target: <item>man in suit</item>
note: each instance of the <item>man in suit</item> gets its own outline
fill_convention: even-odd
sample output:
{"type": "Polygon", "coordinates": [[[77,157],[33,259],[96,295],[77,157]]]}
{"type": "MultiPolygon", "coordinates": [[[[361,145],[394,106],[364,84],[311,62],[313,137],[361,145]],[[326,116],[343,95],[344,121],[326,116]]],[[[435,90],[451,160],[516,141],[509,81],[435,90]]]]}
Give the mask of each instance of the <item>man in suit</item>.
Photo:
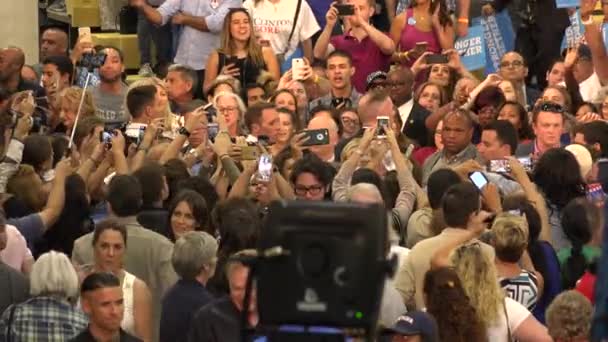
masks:
{"type": "Polygon", "coordinates": [[[552,148],[557,148],[561,146],[560,138],[563,131],[565,120],[564,109],[559,105],[552,102],[542,102],[533,109],[533,127],[536,137],[533,141],[519,145],[515,153],[517,157],[525,157],[532,156],[536,158],[540,157],[544,152],[552,148]]]}
{"type": "Polygon", "coordinates": [[[526,83],[526,78],[528,75],[529,67],[526,61],[522,55],[516,52],[509,52],[502,56],[498,72],[502,78],[511,82],[516,93],[518,101],[522,102],[531,109],[541,94],[539,90],[529,87],[526,83]]]}
{"type": "MultiPolygon", "coordinates": [[[[569,17],[565,8],[561,9],[556,8],[555,0],[523,0],[518,2],[518,9],[511,14],[516,30],[515,50],[524,57],[533,73],[526,75],[529,83],[535,75],[540,90],[547,86],[546,73],[552,62],[560,57],[560,48],[565,29],[570,25],[569,17]]],[[[483,6],[483,14],[488,15],[504,10],[513,0],[493,0],[491,3],[483,6]]]]}
{"type": "Polygon", "coordinates": [[[387,81],[391,99],[398,110],[402,125],[401,130],[407,137],[416,141],[421,146],[430,146],[430,132],[425,125],[426,119],[431,113],[416,102],[412,97],[412,89],[414,82],[414,76],[409,68],[395,68],[389,72],[387,81]]]}

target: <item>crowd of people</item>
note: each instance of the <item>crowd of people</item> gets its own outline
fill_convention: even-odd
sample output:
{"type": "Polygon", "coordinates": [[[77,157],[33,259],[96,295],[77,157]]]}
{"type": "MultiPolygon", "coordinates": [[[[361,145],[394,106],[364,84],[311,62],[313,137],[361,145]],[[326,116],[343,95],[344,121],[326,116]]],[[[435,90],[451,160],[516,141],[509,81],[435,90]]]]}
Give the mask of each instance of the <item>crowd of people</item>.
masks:
{"type": "MultiPolygon", "coordinates": [[[[41,30],[40,64],[28,65],[20,47],[0,47],[0,147],[0,341],[239,341],[242,323],[253,330],[260,325],[255,288],[248,304],[244,304],[249,267],[241,258],[253,257],[273,200],[322,201],[384,206],[389,216],[388,232],[390,251],[398,260],[395,276],[385,281],[378,322],[397,341],[584,341],[608,338],[608,293],[602,284],[608,280],[604,187],[608,186],[608,90],[608,58],[600,24],[592,20],[597,0],[581,0],[578,10],[585,29],[583,41],[559,51],[570,9],[556,8],[554,1],[538,0],[512,13],[517,49],[502,55],[498,71],[479,78],[479,72],[465,68],[454,42],[467,34],[474,9],[469,0],[348,0],[336,2],[313,0],[129,0],[139,13],[140,76],[126,84],[124,52],[113,46],[95,46],[85,33],[71,46],[66,32],[55,26],[41,30]],[[156,66],[151,55],[150,44],[156,45],[156,66]]],[[[509,10],[502,0],[483,5],[481,16],[509,10]]]]}

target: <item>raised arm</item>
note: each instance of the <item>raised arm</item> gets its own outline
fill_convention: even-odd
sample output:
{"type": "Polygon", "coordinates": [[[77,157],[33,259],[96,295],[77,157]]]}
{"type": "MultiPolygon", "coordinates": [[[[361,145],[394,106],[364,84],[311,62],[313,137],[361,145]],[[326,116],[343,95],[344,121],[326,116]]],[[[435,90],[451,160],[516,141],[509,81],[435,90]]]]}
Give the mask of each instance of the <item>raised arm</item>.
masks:
{"type": "Polygon", "coordinates": [[[59,217],[63,209],[65,201],[65,183],[66,179],[72,172],[70,161],[66,158],[58,163],[55,169],[56,173],[52,188],[45,207],[39,214],[44,226],[45,231],[46,230],[51,227],[59,217]]]}
{"type": "Polygon", "coordinates": [[[580,5],[581,20],[585,25],[585,38],[592,54],[593,63],[595,70],[603,85],[604,84],[608,83],[608,57],[603,40],[600,26],[592,21],[592,13],[596,6],[598,0],[581,0],[580,5]],[[588,25],[584,23],[590,23],[588,25]]]}
{"type": "Polygon", "coordinates": [[[333,51],[334,49],[333,45],[330,44],[330,39],[338,18],[338,14],[337,9],[334,7],[335,1],[330,7],[326,15],[326,24],[317,40],[317,41],[314,47],[313,54],[315,58],[323,60],[327,57],[327,55],[333,51]]]}
{"type": "Polygon", "coordinates": [[[549,220],[549,216],[546,203],[543,197],[538,191],[535,184],[531,181],[522,165],[521,165],[517,159],[510,157],[509,161],[511,169],[511,175],[521,186],[526,197],[538,212],[541,222],[541,231],[539,235],[539,239],[552,243],[551,234],[551,228],[549,220]]]}

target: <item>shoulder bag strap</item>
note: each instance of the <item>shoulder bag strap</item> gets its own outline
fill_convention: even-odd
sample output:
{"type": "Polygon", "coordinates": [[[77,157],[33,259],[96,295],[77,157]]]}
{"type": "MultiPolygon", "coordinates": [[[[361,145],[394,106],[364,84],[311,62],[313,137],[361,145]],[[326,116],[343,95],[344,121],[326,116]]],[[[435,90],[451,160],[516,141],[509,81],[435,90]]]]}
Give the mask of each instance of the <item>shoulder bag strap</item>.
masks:
{"type": "Polygon", "coordinates": [[[294,19],[290,34],[286,45],[287,45],[286,49],[283,54],[284,55],[288,52],[290,45],[291,40],[294,34],[298,19],[300,10],[301,8],[302,0],[298,0],[294,17],[294,19]]]}
{"type": "Polygon", "coordinates": [[[507,314],[506,303],[506,296],[503,300],[503,307],[506,323],[508,334],[508,340],[509,342],[513,342],[513,339],[509,323],[508,312],[507,314]]]}
{"type": "Polygon", "coordinates": [[[6,342],[13,342],[11,329],[13,323],[14,315],[15,309],[16,311],[17,304],[13,304],[10,309],[8,323],[7,322],[6,333],[6,342]]]}

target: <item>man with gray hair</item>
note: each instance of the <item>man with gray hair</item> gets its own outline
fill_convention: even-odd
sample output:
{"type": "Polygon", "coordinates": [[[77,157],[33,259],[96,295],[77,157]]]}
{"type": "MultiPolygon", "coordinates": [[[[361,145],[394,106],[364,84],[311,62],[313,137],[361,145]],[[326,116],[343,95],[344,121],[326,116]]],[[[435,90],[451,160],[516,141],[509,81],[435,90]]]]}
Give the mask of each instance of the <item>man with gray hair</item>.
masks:
{"type": "Polygon", "coordinates": [[[198,80],[196,71],[187,65],[179,64],[174,64],[169,67],[167,75],[165,79],[165,84],[170,102],[172,111],[176,113],[181,113],[184,106],[191,102],[194,98],[195,88],[198,83],[198,80]]]}
{"type": "Polygon", "coordinates": [[[172,258],[173,267],[180,278],[176,284],[168,291],[163,300],[160,328],[160,341],[186,341],[191,319],[199,309],[213,300],[212,296],[205,287],[209,279],[214,275],[216,267],[218,244],[214,237],[205,232],[199,231],[193,231],[185,234],[175,242],[172,258]]]}
{"type": "MultiPolygon", "coordinates": [[[[391,280],[387,278],[385,282],[379,318],[379,322],[385,326],[389,326],[396,321],[398,317],[407,311],[398,291],[391,280]]],[[[384,200],[379,190],[376,185],[369,183],[357,183],[349,188],[346,195],[348,202],[366,205],[371,205],[376,204],[384,206],[384,200]]],[[[390,246],[398,243],[399,238],[396,235],[390,224],[387,226],[388,236],[387,235],[389,249],[387,250],[390,254],[394,253],[390,246]]],[[[396,253],[398,256],[402,253],[408,253],[406,252],[397,251],[396,253]]]]}

